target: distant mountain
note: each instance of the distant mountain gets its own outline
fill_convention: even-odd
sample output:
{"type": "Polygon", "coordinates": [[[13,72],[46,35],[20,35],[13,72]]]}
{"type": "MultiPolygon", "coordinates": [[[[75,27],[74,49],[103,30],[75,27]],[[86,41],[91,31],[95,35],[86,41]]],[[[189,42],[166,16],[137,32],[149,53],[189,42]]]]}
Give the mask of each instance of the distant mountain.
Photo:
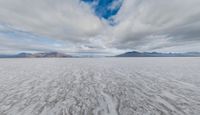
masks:
{"type": "Polygon", "coordinates": [[[16,55],[13,55],[14,57],[19,58],[27,57],[31,57],[33,55],[30,53],[20,53],[16,55]]]}
{"type": "Polygon", "coordinates": [[[52,57],[64,58],[68,57],[72,57],[73,56],[69,55],[63,53],[55,52],[51,52],[49,53],[40,53],[32,54],[31,57],[39,58],[52,57]]]}
{"type": "Polygon", "coordinates": [[[133,52],[128,52],[115,56],[116,57],[200,57],[200,53],[199,52],[195,52],[181,53],[166,53],[152,52],[143,52],[131,51],[133,52]]]}
{"type": "Polygon", "coordinates": [[[54,52],[48,52],[46,53],[33,53],[35,54],[27,53],[21,53],[13,55],[0,55],[0,58],[68,58],[73,56],[65,54],[64,53],[54,52]]]}

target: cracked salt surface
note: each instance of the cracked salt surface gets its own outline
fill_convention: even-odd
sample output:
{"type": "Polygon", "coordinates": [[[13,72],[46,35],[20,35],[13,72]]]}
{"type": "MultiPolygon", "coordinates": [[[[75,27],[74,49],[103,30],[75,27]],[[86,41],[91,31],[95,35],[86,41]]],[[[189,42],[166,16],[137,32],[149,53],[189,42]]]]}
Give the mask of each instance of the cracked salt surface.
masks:
{"type": "Polygon", "coordinates": [[[199,115],[200,111],[200,58],[107,58],[61,59],[0,59],[0,115],[199,115]]]}

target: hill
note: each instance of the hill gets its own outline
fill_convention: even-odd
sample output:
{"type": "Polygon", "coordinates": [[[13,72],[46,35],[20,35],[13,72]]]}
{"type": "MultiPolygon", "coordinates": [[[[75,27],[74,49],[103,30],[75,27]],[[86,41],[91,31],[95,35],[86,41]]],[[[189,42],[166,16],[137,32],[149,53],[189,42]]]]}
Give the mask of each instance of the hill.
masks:
{"type": "Polygon", "coordinates": [[[152,52],[143,52],[131,51],[133,52],[128,52],[115,56],[116,57],[200,57],[200,53],[199,52],[195,52],[181,53],[166,53],[152,52]]]}
{"type": "Polygon", "coordinates": [[[11,55],[0,55],[0,58],[68,58],[73,56],[65,54],[64,53],[54,52],[45,52],[43,53],[33,53],[35,54],[29,53],[22,53],[11,55]]]}

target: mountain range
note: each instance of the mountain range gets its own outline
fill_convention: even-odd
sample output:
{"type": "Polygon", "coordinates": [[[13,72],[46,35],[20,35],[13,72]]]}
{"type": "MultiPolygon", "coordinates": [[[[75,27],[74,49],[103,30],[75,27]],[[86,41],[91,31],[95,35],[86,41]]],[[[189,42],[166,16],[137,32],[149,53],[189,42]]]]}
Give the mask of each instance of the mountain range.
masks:
{"type": "MultiPolygon", "coordinates": [[[[144,52],[133,51],[129,52],[126,52],[122,54],[114,56],[112,57],[200,57],[200,52],[195,52],[179,53],[168,53],[152,52],[144,52]]],[[[68,55],[64,53],[56,52],[51,52],[35,53],[23,53],[25,52],[17,54],[10,55],[6,55],[0,54],[0,58],[67,58],[78,57],[76,56],[68,55]]]]}
{"type": "Polygon", "coordinates": [[[128,52],[115,56],[116,57],[200,57],[200,52],[194,52],[180,53],[166,53],[152,52],[145,52],[131,51],[132,52],[128,52]]]}
{"type": "Polygon", "coordinates": [[[66,58],[73,57],[73,56],[62,53],[56,52],[46,52],[48,53],[44,52],[46,53],[33,53],[35,54],[29,53],[22,53],[11,55],[0,55],[0,58],[66,58]]]}

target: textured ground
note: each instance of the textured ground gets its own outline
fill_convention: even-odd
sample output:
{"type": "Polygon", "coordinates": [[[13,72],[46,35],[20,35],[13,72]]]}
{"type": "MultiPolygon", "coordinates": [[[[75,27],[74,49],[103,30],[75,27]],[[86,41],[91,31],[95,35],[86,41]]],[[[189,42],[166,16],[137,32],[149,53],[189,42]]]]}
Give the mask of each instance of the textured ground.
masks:
{"type": "Polygon", "coordinates": [[[110,58],[80,59],[75,59],[0,59],[0,115],[200,115],[200,58],[110,58]]]}

